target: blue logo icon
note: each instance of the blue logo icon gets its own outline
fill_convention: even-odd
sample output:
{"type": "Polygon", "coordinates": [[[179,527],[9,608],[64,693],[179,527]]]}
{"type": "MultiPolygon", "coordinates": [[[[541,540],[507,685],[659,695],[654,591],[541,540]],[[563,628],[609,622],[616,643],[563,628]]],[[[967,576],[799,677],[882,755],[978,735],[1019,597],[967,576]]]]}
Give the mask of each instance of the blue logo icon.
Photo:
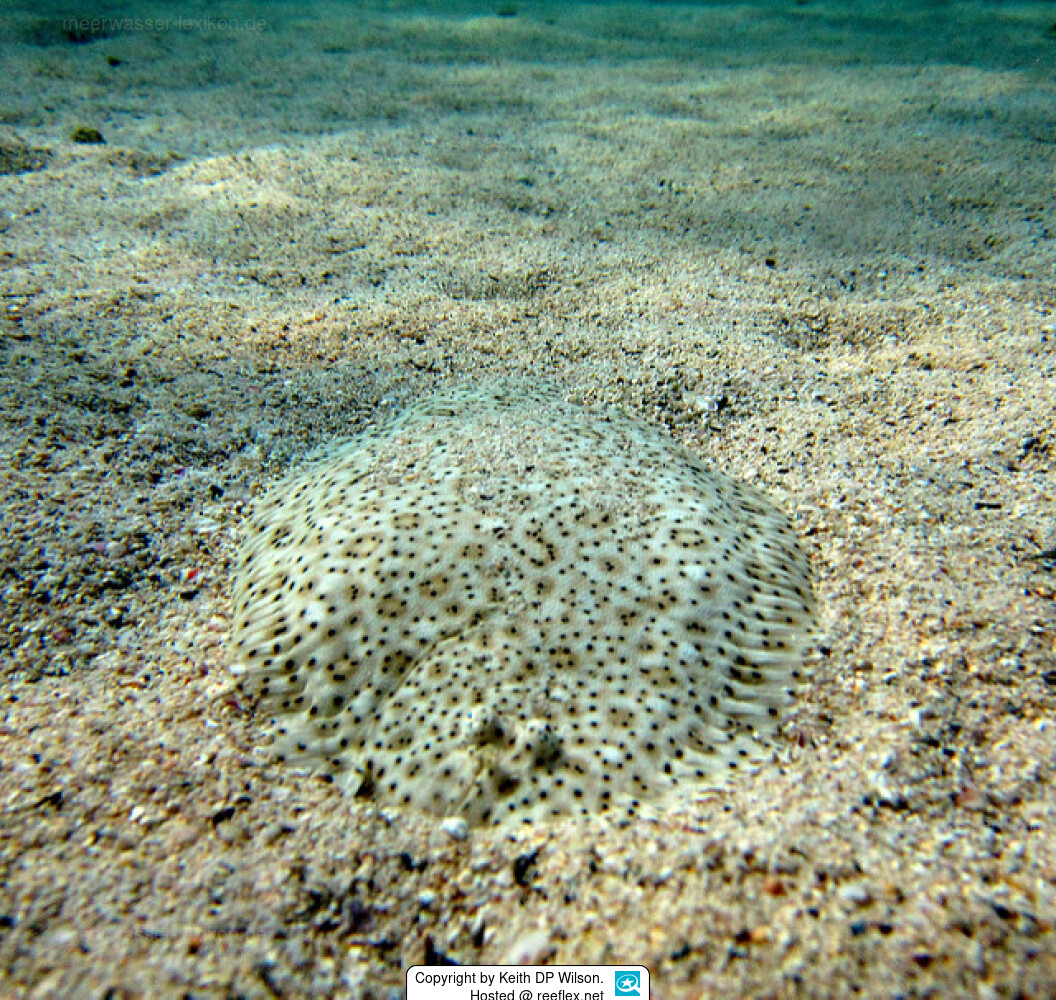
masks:
{"type": "Polygon", "coordinates": [[[615,974],[615,996],[619,997],[624,996],[640,997],[640,985],[641,973],[637,970],[617,970],[615,974]]]}

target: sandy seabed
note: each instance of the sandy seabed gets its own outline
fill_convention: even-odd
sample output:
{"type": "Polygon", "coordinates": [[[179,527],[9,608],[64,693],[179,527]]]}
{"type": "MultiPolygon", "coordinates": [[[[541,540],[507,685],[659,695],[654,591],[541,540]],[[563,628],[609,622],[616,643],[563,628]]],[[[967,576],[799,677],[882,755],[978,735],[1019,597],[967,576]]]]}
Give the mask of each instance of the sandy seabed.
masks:
{"type": "Polygon", "coordinates": [[[0,992],[23,997],[397,997],[408,965],[423,962],[642,962],[652,969],[654,997],[1046,997],[1056,993],[1056,556],[1053,353],[1056,348],[1056,28],[1052,3],[800,3],[723,5],[399,4],[113,5],[75,13],[117,20],[75,25],[42,4],[6,5],[0,17],[0,291],[0,671],[0,992]],[[232,686],[226,657],[231,559],[253,498],[313,449],[452,379],[522,373],[551,379],[576,400],[625,406],[726,471],[761,487],[792,516],[814,566],[823,628],[800,699],[772,759],[747,780],[629,825],[598,819],[456,838],[435,820],[347,800],[324,782],[276,767],[260,749],[260,723],[232,686]]]}

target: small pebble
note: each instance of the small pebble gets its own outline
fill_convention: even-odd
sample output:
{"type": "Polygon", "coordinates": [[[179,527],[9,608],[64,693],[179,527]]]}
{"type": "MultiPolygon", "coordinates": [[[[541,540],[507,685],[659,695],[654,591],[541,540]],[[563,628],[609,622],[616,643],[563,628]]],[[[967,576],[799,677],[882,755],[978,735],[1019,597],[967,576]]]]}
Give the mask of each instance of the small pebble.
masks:
{"type": "Polygon", "coordinates": [[[537,929],[525,933],[515,940],[504,956],[500,964],[507,965],[514,965],[537,964],[550,949],[550,937],[548,931],[537,929]]]}
{"type": "Polygon", "coordinates": [[[466,820],[461,817],[454,816],[444,818],[440,825],[441,830],[450,837],[455,840],[461,841],[466,839],[468,835],[468,824],[466,820]]]}
{"type": "Polygon", "coordinates": [[[87,144],[101,144],[106,142],[100,131],[94,128],[81,126],[73,129],[70,135],[71,140],[76,143],[87,144]]]}
{"type": "Polygon", "coordinates": [[[839,887],[836,894],[842,903],[854,906],[862,906],[866,905],[872,901],[872,896],[867,886],[860,883],[849,883],[839,887]]]}

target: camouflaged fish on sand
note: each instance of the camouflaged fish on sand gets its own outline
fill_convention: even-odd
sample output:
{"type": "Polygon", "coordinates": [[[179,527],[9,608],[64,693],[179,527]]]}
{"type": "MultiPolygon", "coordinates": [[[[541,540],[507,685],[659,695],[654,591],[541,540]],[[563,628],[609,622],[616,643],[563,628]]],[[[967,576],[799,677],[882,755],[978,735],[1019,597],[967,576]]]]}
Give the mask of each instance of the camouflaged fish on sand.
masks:
{"type": "Polygon", "coordinates": [[[328,773],[351,794],[483,824],[533,821],[547,816],[617,810],[625,812],[710,783],[759,753],[789,702],[814,619],[808,565],[786,520],[756,491],[709,468],[660,432],[621,413],[583,408],[538,385],[508,381],[448,391],[411,406],[383,426],[343,443],[271,489],[248,522],[236,573],[233,658],[243,686],[270,724],[275,752],[293,764],[328,773]]]}

